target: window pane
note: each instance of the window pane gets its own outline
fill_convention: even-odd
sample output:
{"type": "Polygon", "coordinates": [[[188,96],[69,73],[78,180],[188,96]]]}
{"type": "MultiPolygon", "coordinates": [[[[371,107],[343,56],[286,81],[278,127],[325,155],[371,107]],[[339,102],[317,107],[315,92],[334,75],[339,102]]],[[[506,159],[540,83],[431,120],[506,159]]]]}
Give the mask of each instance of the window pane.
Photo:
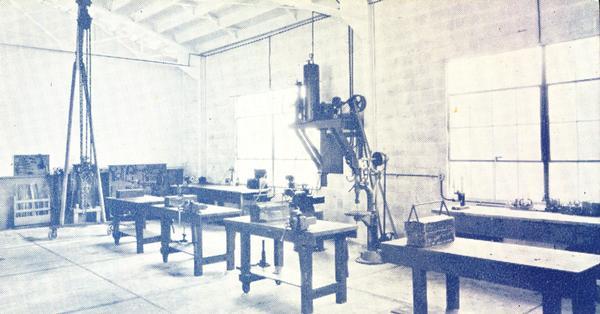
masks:
{"type": "Polygon", "coordinates": [[[515,90],[515,101],[517,109],[517,123],[521,125],[526,124],[540,124],[540,87],[535,87],[531,88],[521,89],[515,90]]]}
{"type": "Polygon", "coordinates": [[[539,125],[520,125],[517,127],[518,131],[518,160],[541,160],[541,150],[540,129],[539,125]]]}
{"type": "Polygon", "coordinates": [[[283,187],[287,186],[287,180],[285,180],[285,176],[289,175],[293,175],[297,185],[306,184],[310,187],[316,187],[319,178],[317,174],[317,170],[313,162],[308,160],[300,160],[296,161],[288,160],[275,160],[274,184],[279,187],[283,187]]]}
{"type": "Polygon", "coordinates": [[[518,168],[516,163],[496,163],[496,175],[495,186],[496,190],[495,197],[496,200],[509,200],[517,198],[519,194],[518,191],[518,168]]]}
{"type": "Polygon", "coordinates": [[[548,86],[548,98],[549,118],[551,123],[556,122],[575,122],[577,116],[576,111],[577,107],[576,102],[576,95],[575,84],[561,84],[561,85],[548,86]]]}
{"type": "Polygon", "coordinates": [[[517,122],[517,117],[515,100],[515,96],[516,90],[508,90],[504,91],[494,92],[492,96],[493,104],[493,125],[497,126],[506,125],[515,125],[517,122]]]}
{"type": "Polygon", "coordinates": [[[258,117],[242,118],[238,119],[236,124],[237,132],[237,158],[242,159],[271,159],[272,153],[272,140],[271,136],[272,132],[271,127],[271,116],[256,116],[258,117]]]}
{"type": "MultiPolygon", "coordinates": [[[[580,122],[577,123],[577,131],[578,155],[578,159],[583,160],[600,160],[600,120],[596,120],[598,121],[580,122]]],[[[597,185],[600,185],[600,183],[597,182],[597,185]]]]}
{"type": "Polygon", "coordinates": [[[489,160],[494,159],[493,137],[492,127],[482,127],[480,128],[470,128],[470,134],[471,142],[470,151],[471,159],[485,160],[489,160]]]}
{"type": "Polygon", "coordinates": [[[494,135],[494,155],[502,158],[503,159],[507,159],[514,160],[518,159],[517,152],[518,154],[517,145],[517,128],[516,124],[511,126],[504,126],[494,127],[493,131],[494,135]]]}
{"type": "Polygon", "coordinates": [[[488,199],[492,199],[494,195],[494,179],[493,162],[487,163],[472,163],[469,168],[469,170],[471,173],[471,181],[468,187],[468,190],[464,191],[468,194],[466,195],[471,195],[475,198],[488,199]]]}
{"type": "Polygon", "coordinates": [[[542,163],[518,163],[518,198],[527,198],[537,202],[542,201],[544,192],[543,189],[543,167],[542,163]]]}
{"type": "Polygon", "coordinates": [[[582,82],[576,83],[576,88],[577,120],[581,121],[600,120],[600,79],[591,81],[582,82]]]}
{"type": "Polygon", "coordinates": [[[538,47],[514,51],[488,56],[475,57],[451,60],[448,64],[448,92],[452,94],[513,87],[521,86],[536,85],[540,84],[541,62],[541,51],[538,47]]]}
{"type": "Polygon", "coordinates": [[[576,163],[550,163],[550,172],[549,176],[550,180],[550,196],[554,199],[560,199],[564,203],[578,199],[578,171],[576,163]]]}
{"type": "Polygon", "coordinates": [[[600,202],[600,186],[599,182],[600,174],[600,163],[579,163],[579,178],[578,182],[579,188],[579,201],[585,201],[600,202]]]}
{"type": "Polygon", "coordinates": [[[472,159],[472,153],[471,155],[472,147],[470,137],[470,129],[466,128],[462,128],[458,129],[452,129],[450,133],[450,159],[472,159]]]}
{"type": "Polygon", "coordinates": [[[485,93],[483,94],[473,95],[474,99],[474,104],[473,102],[470,108],[470,126],[474,127],[483,126],[492,126],[492,102],[493,100],[492,93],[485,93]]]}
{"type": "Polygon", "coordinates": [[[469,118],[470,114],[470,108],[472,104],[472,99],[475,98],[471,95],[460,95],[456,96],[449,96],[449,122],[450,128],[463,127],[468,127],[470,124],[469,118]]]}
{"type": "Polygon", "coordinates": [[[569,123],[550,123],[550,137],[551,141],[550,146],[552,160],[576,160],[578,155],[577,148],[577,125],[574,121],[569,123]]]}
{"type": "Polygon", "coordinates": [[[548,83],[594,78],[600,76],[600,36],[587,38],[550,45],[546,46],[547,77],[548,83]]]}
{"type": "Polygon", "coordinates": [[[235,163],[235,174],[238,179],[239,177],[239,183],[245,186],[247,179],[254,178],[254,169],[267,169],[267,182],[273,183],[273,179],[272,160],[254,160],[256,159],[241,160],[237,159],[235,163]]]}

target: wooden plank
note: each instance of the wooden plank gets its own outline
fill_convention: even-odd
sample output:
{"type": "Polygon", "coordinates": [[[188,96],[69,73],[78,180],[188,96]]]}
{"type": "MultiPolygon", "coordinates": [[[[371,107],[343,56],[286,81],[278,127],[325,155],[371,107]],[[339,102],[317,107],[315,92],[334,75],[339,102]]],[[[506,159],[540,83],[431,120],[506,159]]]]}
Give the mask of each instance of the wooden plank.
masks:
{"type": "MultiPolygon", "coordinates": [[[[240,217],[224,219],[224,223],[238,229],[252,229],[254,233],[269,237],[275,237],[280,236],[285,231],[287,236],[291,236],[293,233],[287,229],[285,223],[280,222],[262,223],[251,222],[249,216],[242,216],[240,217]]],[[[347,237],[356,237],[357,226],[352,224],[342,223],[323,220],[317,220],[316,224],[311,225],[306,232],[304,232],[305,235],[317,238],[326,237],[332,237],[338,234],[347,233],[347,237]]]]}
{"type": "MultiPolygon", "coordinates": [[[[456,238],[454,242],[437,246],[420,249],[423,251],[440,254],[457,255],[468,257],[480,260],[487,260],[525,266],[545,268],[574,273],[579,273],[590,269],[600,264],[600,255],[529,246],[505,243],[501,243],[461,238],[456,238]]],[[[407,247],[407,240],[404,238],[381,243],[384,248],[407,247]]]]}
{"type": "Polygon", "coordinates": [[[450,213],[452,216],[465,215],[471,216],[494,217],[510,219],[516,219],[529,221],[555,223],[559,222],[565,224],[588,225],[600,228],[600,217],[593,217],[570,215],[541,211],[529,210],[531,211],[509,209],[509,208],[485,206],[469,206],[469,208],[460,210],[451,210],[450,213]]]}

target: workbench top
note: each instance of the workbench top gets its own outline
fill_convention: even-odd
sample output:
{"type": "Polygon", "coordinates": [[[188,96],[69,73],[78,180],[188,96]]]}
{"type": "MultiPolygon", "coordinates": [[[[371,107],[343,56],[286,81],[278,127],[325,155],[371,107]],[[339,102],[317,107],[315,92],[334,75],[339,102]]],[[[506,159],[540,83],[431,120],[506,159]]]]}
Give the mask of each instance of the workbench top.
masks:
{"type": "MultiPolygon", "coordinates": [[[[207,208],[200,210],[193,215],[202,218],[216,218],[233,217],[241,215],[241,210],[237,208],[221,206],[206,204],[201,204],[207,207],[207,208]]],[[[170,215],[174,216],[178,215],[179,209],[174,207],[167,207],[163,204],[156,204],[151,206],[153,210],[163,211],[170,215]]],[[[180,212],[184,215],[188,215],[191,213],[185,212],[180,212]]]]}
{"type": "MultiPolygon", "coordinates": [[[[531,210],[523,210],[513,209],[506,207],[499,207],[476,205],[469,205],[469,207],[465,209],[455,210],[450,209],[449,211],[451,216],[464,215],[473,216],[494,217],[535,221],[540,221],[554,223],[576,224],[581,225],[581,224],[599,227],[600,229],[600,217],[594,217],[571,215],[550,212],[531,210]]],[[[439,210],[435,208],[434,212],[439,212],[439,210]]],[[[448,204],[449,209],[451,204],[448,204]]]]}
{"type": "Polygon", "coordinates": [[[428,254],[448,254],[462,256],[480,260],[484,260],[557,270],[573,273],[579,273],[595,267],[600,267],[600,255],[591,254],[513,244],[493,242],[463,238],[456,238],[454,242],[449,243],[426,248],[419,248],[407,246],[407,238],[394,240],[381,243],[382,250],[419,250],[428,254]]]}
{"type": "MultiPolygon", "coordinates": [[[[352,237],[356,236],[357,225],[344,223],[322,220],[317,220],[316,224],[310,225],[306,233],[315,237],[321,237],[344,233],[353,233],[352,237]]],[[[242,217],[229,218],[224,220],[225,224],[233,225],[245,228],[259,228],[269,230],[275,232],[282,232],[286,231],[290,233],[290,229],[286,229],[286,222],[270,222],[266,223],[258,222],[250,222],[250,216],[240,216],[242,217]]]]}
{"type": "Polygon", "coordinates": [[[145,195],[137,197],[125,198],[108,197],[106,198],[115,201],[120,201],[133,203],[146,204],[159,203],[163,203],[164,201],[164,197],[155,196],[151,195],[145,195]]]}
{"type": "MultiPolygon", "coordinates": [[[[178,186],[183,189],[187,188],[198,189],[202,189],[216,191],[229,192],[233,193],[250,194],[264,193],[270,191],[270,188],[262,189],[251,189],[244,185],[240,185],[234,186],[230,185],[202,184],[187,184],[189,185],[184,185],[178,186]]],[[[177,188],[177,185],[172,185],[171,188],[177,188]]]]}

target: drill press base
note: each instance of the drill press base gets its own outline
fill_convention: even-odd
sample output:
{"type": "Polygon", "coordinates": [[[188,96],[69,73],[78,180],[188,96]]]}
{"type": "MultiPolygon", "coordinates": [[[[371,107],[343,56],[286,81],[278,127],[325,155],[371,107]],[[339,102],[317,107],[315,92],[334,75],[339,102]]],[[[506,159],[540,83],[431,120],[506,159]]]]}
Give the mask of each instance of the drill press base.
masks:
{"type": "Polygon", "coordinates": [[[367,250],[362,252],[361,251],[360,255],[355,261],[362,264],[371,265],[383,264],[383,262],[380,250],[373,251],[367,250]]]}

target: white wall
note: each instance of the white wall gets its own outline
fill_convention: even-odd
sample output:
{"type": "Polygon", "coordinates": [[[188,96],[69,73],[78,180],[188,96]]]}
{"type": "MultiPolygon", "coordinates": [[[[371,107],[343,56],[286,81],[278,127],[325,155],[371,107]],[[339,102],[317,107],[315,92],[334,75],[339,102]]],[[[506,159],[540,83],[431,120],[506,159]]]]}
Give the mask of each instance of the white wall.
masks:
{"type": "MultiPolygon", "coordinates": [[[[94,56],[92,68],[92,88],[94,129],[100,166],[130,163],[166,163],[170,166],[186,166],[188,171],[196,171],[196,164],[198,129],[197,82],[176,66],[147,62],[94,56]]],[[[7,46],[0,46],[0,176],[12,175],[12,159],[14,154],[50,154],[51,168],[63,167],[65,150],[68,105],[73,54],[7,46]]],[[[73,161],[79,160],[78,110],[75,106],[73,136],[73,161]]]]}

